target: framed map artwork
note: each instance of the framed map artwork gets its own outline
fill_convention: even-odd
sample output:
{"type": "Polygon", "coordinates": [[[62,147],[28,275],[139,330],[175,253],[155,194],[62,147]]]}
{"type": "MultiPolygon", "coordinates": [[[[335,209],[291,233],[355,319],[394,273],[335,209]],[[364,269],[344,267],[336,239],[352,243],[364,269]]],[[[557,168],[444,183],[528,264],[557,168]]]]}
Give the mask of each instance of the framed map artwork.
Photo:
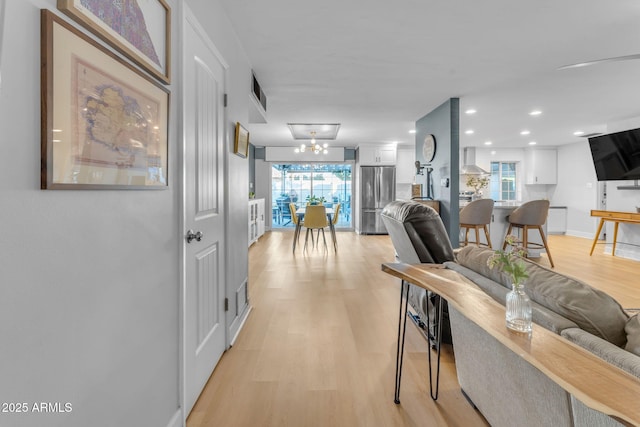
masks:
{"type": "Polygon", "coordinates": [[[57,7],[66,14],[104,40],[116,49],[164,83],[170,83],[170,63],[171,51],[170,46],[171,10],[165,0],[57,0],[57,7]]]}
{"type": "Polygon", "coordinates": [[[41,106],[41,189],[167,189],[169,92],[163,85],[117,56],[47,10],[41,10],[41,106]]]}

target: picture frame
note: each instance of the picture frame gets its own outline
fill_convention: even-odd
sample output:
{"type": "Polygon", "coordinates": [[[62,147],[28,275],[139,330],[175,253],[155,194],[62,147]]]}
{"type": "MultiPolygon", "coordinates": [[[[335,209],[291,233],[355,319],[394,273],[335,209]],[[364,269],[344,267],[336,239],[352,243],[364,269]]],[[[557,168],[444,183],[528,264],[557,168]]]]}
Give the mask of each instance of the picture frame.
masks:
{"type": "Polygon", "coordinates": [[[235,129],[235,134],[234,153],[241,157],[245,158],[248,157],[249,137],[249,132],[237,121],[235,129]]]}
{"type": "Polygon", "coordinates": [[[134,2],[118,2],[95,0],[57,0],[58,9],[89,30],[165,84],[169,84],[171,79],[171,10],[165,0],[138,0],[134,2]]]}
{"type": "Polygon", "coordinates": [[[41,189],[166,189],[168,185],[168,126],[170,93],[166,87],[47,10],[41,10],[41,189]]]}

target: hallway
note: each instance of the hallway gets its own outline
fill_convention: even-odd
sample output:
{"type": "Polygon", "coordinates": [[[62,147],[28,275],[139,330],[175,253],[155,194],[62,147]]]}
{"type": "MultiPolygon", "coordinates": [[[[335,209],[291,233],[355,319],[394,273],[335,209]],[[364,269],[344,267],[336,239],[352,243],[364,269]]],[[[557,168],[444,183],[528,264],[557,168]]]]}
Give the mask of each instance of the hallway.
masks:
{"type": "MultiPolygon", "coordinates": [[[[436,404],[429,398],[426,343],[414,327],[408,327],[404,374],[402,380],[401,405],[394,405],[393,398],[399,281],[381,272],[380,263],[393,260],[393,248],[388,236],[364,236],[349,232],[338,233],[339,253],[314,248],[305,254],[299,249],[294,256],[291,252],[292,232],[270,232],[250,248],[250,298],[253,309],[234,346],[225,353],[188,420],[188,427],[239,426],[422,426],[483,426],[487,424],[465,399],[459,389],[450,345],[444,347],[441,370],[440,396],[436,404]]],[[[640,307],[637,280],[638,262],[602,254],[602,246],[589,258],[590,240],[563,236],[550,236],[550,244],[558,271],[578,277],[610,293],[626,308],[640,307]]]]}

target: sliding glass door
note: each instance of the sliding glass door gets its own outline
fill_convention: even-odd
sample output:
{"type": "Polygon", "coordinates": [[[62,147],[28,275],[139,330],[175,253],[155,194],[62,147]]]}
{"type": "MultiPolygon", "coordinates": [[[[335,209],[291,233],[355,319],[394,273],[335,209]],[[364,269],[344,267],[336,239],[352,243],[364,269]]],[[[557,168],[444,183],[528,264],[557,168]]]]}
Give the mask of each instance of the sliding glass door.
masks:
{"type": "Polygon", "coordinates": [[[325,206],[333,208],[340,202],[340,212],[336,228],[352,228],[351,206],[352,190],[352,165],[348,164],[272,164],[272,229],[293,227],[289,210],[289,203],[293,202],[298,207],[303,207],[313,197],[321,199],[325,206]]]}

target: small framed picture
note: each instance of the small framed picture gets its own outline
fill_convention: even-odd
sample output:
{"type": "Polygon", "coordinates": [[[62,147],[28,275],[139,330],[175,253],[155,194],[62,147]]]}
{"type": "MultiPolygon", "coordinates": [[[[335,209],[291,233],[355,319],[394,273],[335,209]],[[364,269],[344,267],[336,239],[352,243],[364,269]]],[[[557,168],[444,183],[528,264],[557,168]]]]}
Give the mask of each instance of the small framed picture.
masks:
{"type": "Polygon", "coordinates": [[[244,158],[248,157],[249,136],[249,132],[237,121],[235,130],[235,134],[234,153],[244,158]]]}

